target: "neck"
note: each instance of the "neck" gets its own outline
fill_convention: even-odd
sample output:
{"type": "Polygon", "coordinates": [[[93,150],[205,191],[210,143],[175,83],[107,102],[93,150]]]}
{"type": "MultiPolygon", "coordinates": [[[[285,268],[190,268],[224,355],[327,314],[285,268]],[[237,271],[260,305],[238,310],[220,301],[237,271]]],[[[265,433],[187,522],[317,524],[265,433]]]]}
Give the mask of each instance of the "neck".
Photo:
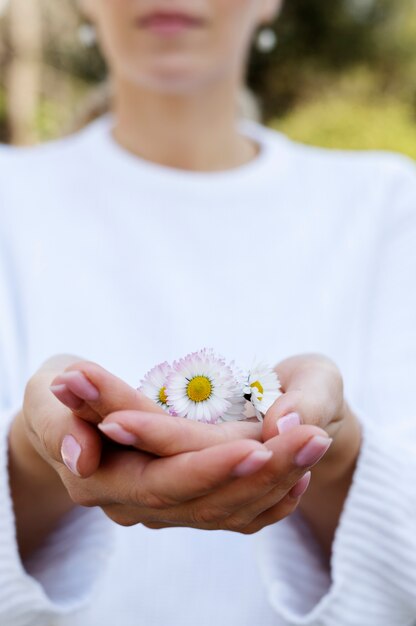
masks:
{"type": "Polygon", "coordinates": [[[233,86],[223,86],[205,92],[184,96],[160,94],[143,90],[134,85],[118,80],[115,84],[116,97],[114,102],[115,124],[113,133],[117,142],[132,153],[149,161],[173,168],[197,171],[214,171],[230,169],[247,163],[255,157],[257,150],[253,143],[239,134],[236,126],[237,110],[237,89],[233,86]]]}

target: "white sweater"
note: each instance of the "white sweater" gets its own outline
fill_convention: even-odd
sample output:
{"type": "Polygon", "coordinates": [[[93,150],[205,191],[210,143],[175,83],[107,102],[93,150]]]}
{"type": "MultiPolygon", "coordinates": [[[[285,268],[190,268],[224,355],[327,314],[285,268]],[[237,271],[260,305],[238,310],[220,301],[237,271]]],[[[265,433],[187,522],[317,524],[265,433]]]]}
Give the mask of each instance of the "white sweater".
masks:
{"type": "Polygon", "coordinates": [[[125,152],[111,139],[109,119],[101,119],[76,136],[34,149],[0,149],[0,626],[114,626],[254,626],[408,626],[416,621],[416,177],[412,163],[393,155],[332,152],[300,146],[255,124],[244,123],[241,130],[261,143],[261,155],[248,165],[222,173],[188,173],[147,163],[125,152]],[[288,355],[316,350],[334,358],[343,372],[347,396],[362,422],[364,437],[361,455],[335,538],[330,573],[307,523],[298,514],[253,536],[182,529],[151,531],[139,525],[128,529],[116,526],[99,510],[75,510],[28,563],[21,564],[17,552],[7,472],[7,430],[22,400],[25,383],[43,360],[56,353],[69,352],[93,359],[135,386],[150,366],[207,345],[242,364],[250,365],[254,355],[274,363],[288,355]]]}

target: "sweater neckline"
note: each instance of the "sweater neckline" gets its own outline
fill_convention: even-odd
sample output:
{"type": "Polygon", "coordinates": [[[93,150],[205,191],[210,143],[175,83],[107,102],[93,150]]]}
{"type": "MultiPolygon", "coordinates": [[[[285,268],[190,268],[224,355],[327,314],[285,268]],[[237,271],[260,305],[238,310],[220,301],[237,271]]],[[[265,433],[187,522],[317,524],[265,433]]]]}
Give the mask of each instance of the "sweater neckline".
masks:
{"type": "Polygon", "coordinates": [[[128,176],[146,175],[148,180],[153,178],[160,183],[184,184],[210,187],[214,184],[221,186],[238,183],[243,184],[254,180],[258,183],[259,179],[272,175],[274,179],[281,176],[288,166],[288,158],[290,142],[286,137],[275,131],[269,129],[256,122],[244,119],[237,122],[239,133],[256,142],[259,147],[259,153],[250,161],[237,167],[218,171],[191,171],[158,164],[147,160],[134,154],[123,147],[114,139],[112,132],[114,121],[112,114],[107,114],[90,123],[85,132],[93,139],[95,157],[106,160],[107,167],[111,166],[112,171],[119,170],[128,176]],[[97,142],[101,144],[97,151],[97,142]]]}

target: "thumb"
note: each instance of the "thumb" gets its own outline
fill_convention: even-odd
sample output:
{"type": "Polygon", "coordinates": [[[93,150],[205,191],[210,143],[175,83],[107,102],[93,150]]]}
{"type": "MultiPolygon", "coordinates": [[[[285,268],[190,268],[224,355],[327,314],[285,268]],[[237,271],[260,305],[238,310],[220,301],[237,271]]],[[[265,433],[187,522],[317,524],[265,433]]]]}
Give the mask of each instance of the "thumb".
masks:
{"type": "Polygon", "coordinates": [[[51,377],[49,372],[41,371],[32,378],[26,389],[23,413],[26,424],[26,429],[35,448],[43,459],[58,471],[65,465],[76,475],[85,478],[90,476],[99,468],[103,443],[100,434],[94,426],[75,416],[70,409],[65,407],[50,393],[49,388],[51,377]]]}
{"type": "Polygon", "coordinates": [[[50,445],[53,449],[54,457],[57,463],[64,463],[67,468],[74,474],[83,478],[87,478],[94,474],[98,469],[100,465],[103,441],[97,430],[91,425],[72,415],[69,415],[67,420],[57,428],[55,433],[49,436],[50,445]]]}
{"type": "Polygon", "coordinates": [[[339,429],[344,404],[343,385],[341,374],[335,364],[329,359],[321,355],[308,354],[289,358],[279,364],[276,369],[283,386],[284,392],[276,401],[266,414],[263,426],[263,439],[267,440],[299,424],[315,425],[325,430],[333,438],[339,429]]]}

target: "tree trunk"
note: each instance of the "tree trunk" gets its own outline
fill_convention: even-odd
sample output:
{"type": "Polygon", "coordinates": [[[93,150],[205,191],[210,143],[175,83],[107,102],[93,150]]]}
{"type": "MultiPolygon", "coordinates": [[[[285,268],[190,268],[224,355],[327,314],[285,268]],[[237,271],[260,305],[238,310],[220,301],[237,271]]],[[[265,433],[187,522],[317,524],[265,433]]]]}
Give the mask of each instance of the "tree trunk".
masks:
{"type": "Polygon", "coordinates": [[[7,79],[7,112],[11,138],[11,142],[16,145],[26,145],[36,142],[35,118],[39,100],[41,80],[42,46],[42,29],[40,0],[11,0],[9,10],[10,41],[12,49],[12,59],[9,67],[7,79]]]}

